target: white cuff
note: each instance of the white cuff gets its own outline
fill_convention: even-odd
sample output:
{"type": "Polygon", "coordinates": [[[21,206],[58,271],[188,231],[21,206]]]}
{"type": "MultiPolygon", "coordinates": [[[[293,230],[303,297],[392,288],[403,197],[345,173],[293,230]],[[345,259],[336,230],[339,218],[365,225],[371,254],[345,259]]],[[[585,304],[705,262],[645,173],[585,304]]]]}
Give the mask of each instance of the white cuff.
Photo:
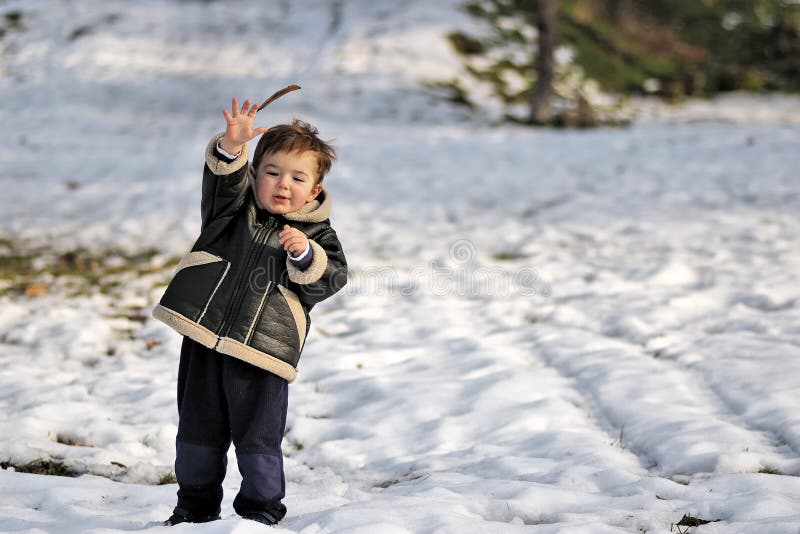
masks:
{"type": "Polygon", "coordinates": [[[289,259],[296,262],[301,260],[305,257],[306,257],[309,252],[311,247],[310,242],[311,241],[307,241],[307,246],[303,252],[299,255],[295,257],[290,253],[292,252],[287,251],[287,255],[289,259]]]}
{"type": "Polygon", "coordinates": [[[242,145],[242,151],[233,161],[229,161],[220,156],[223,156],[217,153],[217,146],[218,142],[225,134],[225,132],[221,132],[212,137],[206,148],[205,156],[206,164],[213,174],[217,176],[226,176],[235,173],[247,165],[248,155],[248,144],[242,145]]]}
{"type": "Polygon", "coordinates": [[[216,148],[221,154],[230,159],[235,159],[241,154],[240,150],[239,154],[233,155],[226,151],[221,147],[221,139],[217,141],[216,148]]]}

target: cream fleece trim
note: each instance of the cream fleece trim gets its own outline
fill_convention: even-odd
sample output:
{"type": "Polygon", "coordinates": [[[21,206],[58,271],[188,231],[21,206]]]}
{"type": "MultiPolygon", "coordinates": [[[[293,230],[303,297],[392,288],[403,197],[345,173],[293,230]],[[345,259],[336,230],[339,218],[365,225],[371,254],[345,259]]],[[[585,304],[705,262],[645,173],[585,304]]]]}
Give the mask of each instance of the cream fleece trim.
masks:
{"type": "Polygon", "coordinates": [[[284,217],[289,220],[301,222],[322,222],[329,218],[331,209],[331,200],[330,193],[324,188],[315,199],[307,203],[296,211],[284,214],[284,217]]]}
{"type": "Polygon", "coordinates": [[[306,332],[307,321],[301,304],[296,294],[289,289],[279,284],[277,286],[278,290],[282,293],[288,305],[294,319],[297,328],[299,340],[299,346],[301,351],[304,343],[306,332]]]}
{"type": "MultiPolygon", "coordinates": [[[[256,324],[258,321],[261,315],[265,301],[270,292],[270,287],[268,286],[265,290],[260,301],[257,309],[253,319],[248,329],[248,331],[245,337],[245,343],[249,343],[256,324]]],[[[269,284],[273,284],[270,281],[269,284]]]]}
{"type": "Polygon", "coordinates": [[[296,369],[289,364],[279,359],[230,338],[224,337],[219,340],[216,350],[221,353],[238,358],[251,364],[280,376],[291,383],[295,380],[297,373],[296,369]]]}
{"type": "Polygon", "coordinates": [[[286,262],[289,279],[298,284],[310,284],[319,280],[324,273],[327,266],[328,257],[325,251],[321,246],[311,239],[307,240],[311,246],[313,253],[312,262],[304,271],[295,266],[287,257],[286,262]]]}
{"type": "Polygon", "coordinates": [[[222,275],[219,279],[211,294],[206,301],[206,303],[200,315],[197,320],[198,324],[202,320],[206,313],[208,308],[214,297],[217,291],[226,277],[229,271],[231,266],[230,262],[226,262],[225,270],[222,275]]]}
{"type": "Polygon", "coordinates": [[[218,336],[206,328],[192,321],[178,313],[159,304],[157,304],[152,313],[152,316],[169,326],[181,334],[189,337],[207,347],[213,349],[217,342],[218,336]]]}
{"type": "Polygon", "coordinates": [[[240,359],[284,378],[289,382],[293,382],[297,374],[296,369],[289,364],[277,358],[232,339],[226,337],[220,338],[208,329],[161,305],[157,304],[152,313],[153,317],[163,322],[181,334],[189,337],[207,347],[227,355],[240,359]]]}
{"type": "Polygon", "coordinates": [[[177,272],[187,267],[202,265],[226,260],[220,257],[205,251],[193,251],[184,255],[177,266],[175,272],[177,272]]]}
{"type": "Polygon", "coordinates": [[[228,175],[237,171],[247,164],[249,156],[248,144],[244,144],[241,152],[235,160],[229,163],[218,158],[215,154],[215,150],[217,143],[225,134],[223,132],[214,136],[207,146],[205,155],[206,163],[214,174],[220,176],[228,175]]]}

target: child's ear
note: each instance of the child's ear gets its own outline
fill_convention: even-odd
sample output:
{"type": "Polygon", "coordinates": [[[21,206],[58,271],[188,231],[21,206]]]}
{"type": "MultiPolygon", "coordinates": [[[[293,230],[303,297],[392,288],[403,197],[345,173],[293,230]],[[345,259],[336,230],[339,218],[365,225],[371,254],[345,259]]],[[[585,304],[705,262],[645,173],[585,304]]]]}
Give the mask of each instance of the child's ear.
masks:
{"type": "Polygon", "coordinates": [[[256,172],[254,167],[252,163],[251,163],[249,164],[248,165],[248,171],[251,177],[255,178],[256,176],[256,172]]]}
{"type": "Polygon", "coordinates": [[[321,183],[317,183],[312,189],[310,194],[307,200],[308,201],[315,199],[320,193],[321,192],[323,187],[321,183]]]}

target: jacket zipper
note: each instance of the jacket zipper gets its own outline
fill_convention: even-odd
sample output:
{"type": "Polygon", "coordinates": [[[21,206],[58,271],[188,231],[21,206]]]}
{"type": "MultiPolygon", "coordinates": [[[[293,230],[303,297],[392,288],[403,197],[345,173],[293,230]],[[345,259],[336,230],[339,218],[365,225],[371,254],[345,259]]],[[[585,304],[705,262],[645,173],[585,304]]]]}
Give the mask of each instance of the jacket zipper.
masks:
{"type": "Polygon", "coordinates": [[[254,244],[250,247],[244,264],[238,275],[234,288],[234,292],[228,304],[219,329],[220,334],[215,345],[214,350],[217,347],[222,337],[227,336],[232,325],[227,324],[238,308],[243,297],[246,292],[241,290],[242,282],[244,278],[250,271],[250,264],[255,252],[256,259],[260,257],[260,253],[275,227],[275,219],[271,217],[267,224],[261,224],[254,239],[254,244]],[[266,236],[262,239],[262,237],[266,232],[266,236]]]}

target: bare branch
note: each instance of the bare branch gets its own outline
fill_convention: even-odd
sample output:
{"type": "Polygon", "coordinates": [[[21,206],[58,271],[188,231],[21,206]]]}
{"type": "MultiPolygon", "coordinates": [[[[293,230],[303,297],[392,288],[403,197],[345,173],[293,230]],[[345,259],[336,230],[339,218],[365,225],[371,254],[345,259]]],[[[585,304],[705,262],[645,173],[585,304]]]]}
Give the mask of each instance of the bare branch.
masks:
{"type": "Polygon", "coordinates": [[[298,90],[301,88],[299,85],[290,85],[278,91],[265,100],[260,106],[257,111],[261,110],[277,99],[286,94],[293,91],[298,90]]]}

